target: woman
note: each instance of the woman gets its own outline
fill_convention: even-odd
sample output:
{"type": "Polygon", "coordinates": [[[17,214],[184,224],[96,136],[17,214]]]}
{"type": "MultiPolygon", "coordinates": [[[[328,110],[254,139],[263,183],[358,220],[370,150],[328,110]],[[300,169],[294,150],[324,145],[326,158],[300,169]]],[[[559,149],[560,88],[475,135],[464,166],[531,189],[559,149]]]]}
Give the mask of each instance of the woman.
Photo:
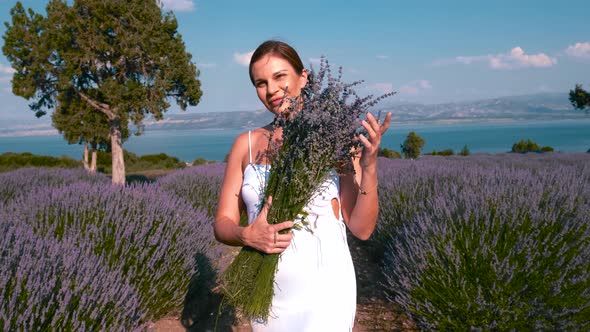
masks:
{"type": "MultiPolygon", "coordinates": [[[[280,259],[275,278],[275,293],[272,304],[272,315],[267,322],[253,321],[252,326],[254,331],[349,331],[353,328],[356,305],[356,287],[354,270],[346,239],[345,226],[355,236],[363,240],[368,239],[375,227],[378,211],[377,174],[377,155],[381,137],[388,128],[391,117],[389,112],[381,126],[370,112],[362,123],[369,137],[359,136],[363,148],[358,158],[353,159],[355,174],[334,174],[322,186],[322,194],[316,196],[306,207],[312,232],[294,229],[284,234],[278,231],[293,228],[293,220],[270,225],[266,219],[268,206],[260,207],[264,197],[264,189],[269,172],[266,149],[269,145],[269,137],[281,137],[282,131],[270,125],[243,133],[237,137],[229,154],[215,220],[215,236],[218,241],[232,246],[248,246],[266,253],[281,253],[280,259]],[[243,210],[247,212],[249,224],[245,228],[239,225],[240,215],[243,210]]],[[[290,106],[283,100],[300,96],[301,90],[306,84],[308,74],[295,50],[285,43],[271,40],[263,43],[254,51],[249,68],[250,78],[261,101],[269,111],[278,116],[290,106]]]]}

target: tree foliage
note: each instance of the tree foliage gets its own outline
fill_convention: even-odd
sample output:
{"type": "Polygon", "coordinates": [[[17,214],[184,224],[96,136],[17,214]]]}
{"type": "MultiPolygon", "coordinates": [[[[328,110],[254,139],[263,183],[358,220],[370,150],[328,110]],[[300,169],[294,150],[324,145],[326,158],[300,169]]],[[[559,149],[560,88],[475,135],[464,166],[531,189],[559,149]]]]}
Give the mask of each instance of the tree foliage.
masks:
{"type": "Polygon", "coordinates": [[[401,155],[398,151],[386,148],[380,148],[378,152],[378,155],[386,158],[393,159],[401,159],[401,155]]]}
{"type": "Polygon", "coordinates": [[[430,154],[430,155],[437,156],[449,156],[454,155],[454,153],[453,149],[444,149],[446,150],[442,150],[436,151],[438,150],[433,150],[430,154]]]}
{"type": "Polygon", "coordinates": [[[570,90],[569,95],[569,99],[573,106],[577,109],[584,110],[585,108],[587,111],[590,107],[590,93],[584,90],[580,84],[576,84],[576,85],[574,90],[570,90]]]}
{"type": "MultiPolygon", "coordinates": [[[[12,22],[6,24],[3,51],[15,70],[13,78],[13,93],[30,100],[30,107],[38,117],[58,107],[61,113],[76,118],[56,121],[68,135],[74,137],[78,134],[72,128],[78,120],[92,118],[91,111],[99,111],[104,117],[107,125],[113,154],[113,164],[122,174],[113,174],[113,181],[119,183],[124,177],[123,153],[121,145],[125,135],[127,123],[132,122],[140,127],[146,115],[150,114],[156,119],[161,119],[173,100],[183,110],[198,103],[202,94],[196,66],[191,61],[191,55],[185,51],[185,46],[179,33],[177,21],[171,12],[163,13],[156,0],[76,0],[72,1],[52,0],[47,5],[45,17],[30,9],[26,10],[19,1],[11,10],[12,22]]],[[[100,137],[104,126],[99,125],[94,133],[100,137]]]]}
{"type": "Polygon", "coordinates": [[[413,131],[411,131],[408,135],[404,142],[401,146],[402,153],[406,159],[414,159],[419,157],[422,149],[425,143],[424,139],[422,138],[413,131]]]}
{"type": "Polygon", "coordinates": [[[521,140],[517,143],[513,144],[511,152],[516,153],[521,153],[536,152],[540,153],[547,152],[553,152],[554,150],[553,148],[549,146],[545,146],[541,147],[536,143],[529,139],[527,140],[521,140]]]}
{"type": "Polygon", "coordinates": [[[463,156],[467,156],[471,154],[470,150],[467,145],[464,145],[464,146],[460,152],[457,154],[463,156]]]}

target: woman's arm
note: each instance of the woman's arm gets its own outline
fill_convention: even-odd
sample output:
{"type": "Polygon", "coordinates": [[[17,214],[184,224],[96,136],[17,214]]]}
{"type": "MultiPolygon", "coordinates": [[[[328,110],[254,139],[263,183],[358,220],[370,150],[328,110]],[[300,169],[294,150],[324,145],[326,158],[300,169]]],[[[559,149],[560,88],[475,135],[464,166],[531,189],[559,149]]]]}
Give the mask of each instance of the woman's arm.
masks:
{"type": "Polygon", "coordinates": [[[375,229],[379,209],[377,168],[377,157],[382,135],[387,131],[391,117],[391,113],[388,113],[382,125],[379,124],[372,114],[368,113],[367,117],[367,121],[363,121],[363,125],[367,131],[368,139],[361,134],[360,138],[363,148],[360,157],[353,160],[355,174],[350,173],[341,175],[341,198],[343,218],[351,232],[358,238],[362,240],[367,240],[375,229]]]}
{"type": "Polygon", "coordinates": [[[245,206],[241,197],[241,188],[243,180],[243,159],[248,150],[248,141],[247,134],[241,134],[236,140],[229,154],[217,208],[214,226],[214,233],[217,240],[225,244],[235,246],[248,246],[267,253],[280,253],[287,248],[293,236],[291,232],[280,234],[281,230],[293,227],[293,223],[289,221],[272,225],[268,224],[266,217],[268,212],[269,204],[265,204],[263,208],[255,220],[246,227],[239,226],[240,215],[245,206]]]}
{"type": "Polygon", "coordinates": [[[248,143],[244,138],[244,134],[240,134],[236,139],[229,154],[223,179],[215,218],[214,229],[215,238],[219,241],[225,244],[235,246],[244,246],[243,233],[244,227],[240,227],[239,223],[241,212],[245,207],[241,198],[241,189],[243,178],[243,156],[247,153],[248,143]]]}

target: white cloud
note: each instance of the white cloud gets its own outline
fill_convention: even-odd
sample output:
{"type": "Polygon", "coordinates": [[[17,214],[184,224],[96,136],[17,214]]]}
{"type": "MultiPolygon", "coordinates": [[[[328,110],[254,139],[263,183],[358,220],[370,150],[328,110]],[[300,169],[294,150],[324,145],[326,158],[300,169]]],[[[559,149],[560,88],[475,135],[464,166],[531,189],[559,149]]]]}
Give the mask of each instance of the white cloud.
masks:
{"type": "Polygon", "coordinates": [[[12,74],[16,72],[13,68],[9,66],[5,66],[1,64],[0,65],[0,74],[12,74]]]}
{"type": "Polygon", "coordinates": [[[393,91],[393,84],[391,83],[376,83],[368,87],[370,90],[374,90],[384,94],[387,93],[389,93],[393,91]]]}
{"type": "Polygon", "coordinates": [[[510,69],[532,67],[541,68],[546,67],[550,67],[556,64],[557,60],[543,53],[531,54],[526,54],[522,48],[517,46],[512,49],[509,53],[492,54],[472,56],[458,56],[453,59],[436,60],[433,64],[438,66],[442,65],[459,64],[463,64],[468,65],[480,63],[486,63],[491,69],[510,69]]]}
{"type": "Polygon", "coordinates": [[[577,43],[574,45],[569,46],[565,51],[566,53],[567,54],[573,57],[577,57],[581,58],[590,59],[590,42],[586,42],[582,43],[577,43]]]}
{"type": "Polygon", "coordinates": [[[250,51],[252,52],[242,53],[234,52],[234,60],[239,64],[243,66],[249,66],[250,60],[254,52],[255,51],[250,51]]]}
{"type": "Polygon", "coordinates": [[[424,91],[427,90],[431,89],[432,87],[431,83],[427,80],[417,80],[407,83],[402,86],[401,86],[399,90],[401,94],[410,95],[415,95],[419,94],[424,91]]]}
{"type": "Polygon", "coordinates": [[[383,59],[381,60],[387,59],[390,57],[386,55],[376,55],[377,60],[378,59],[383,59]]]}
{"type": "Polygon", "coordinates": [[[192,11],[195,9],[195,5],[193,1],[194,0],[160,0],[161,3],[164,9],[176,11],[192,11]]]}
{"type": "Polygon", "coordinates": [[[543,53],[534,54],[530,55],[525,54],[524,50],[520,47],[516,47],[511,50],[510,55],[506,57],[501,54],[500,58],[505,61],[504,65],[511,66],[511,62],[516,62],[517,66],[519,64],[526,67],[530,66],[535,67],[549,67],[557,63],[556,59],[550,57],[543,53]]]}

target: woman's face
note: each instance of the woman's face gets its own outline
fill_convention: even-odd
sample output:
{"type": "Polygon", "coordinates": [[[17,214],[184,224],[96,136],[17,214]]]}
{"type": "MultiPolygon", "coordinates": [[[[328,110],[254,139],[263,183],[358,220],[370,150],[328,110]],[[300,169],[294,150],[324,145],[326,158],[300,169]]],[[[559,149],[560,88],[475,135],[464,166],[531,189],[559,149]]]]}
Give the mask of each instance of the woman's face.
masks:
{"type": "Polygon", "coordinates": [[[298,74],[290,63],[281,57],[272,54],[268,54],[252,64],[252,75],[257,93],[259,98],[269,111],[277,115],[284,111],[288,106],[288,102],[281,103],[283,97],[287,96],[292,97],[300,95],[302,89],[307,82],[307,73],[304,69],[301,74],[298,74]]]}

